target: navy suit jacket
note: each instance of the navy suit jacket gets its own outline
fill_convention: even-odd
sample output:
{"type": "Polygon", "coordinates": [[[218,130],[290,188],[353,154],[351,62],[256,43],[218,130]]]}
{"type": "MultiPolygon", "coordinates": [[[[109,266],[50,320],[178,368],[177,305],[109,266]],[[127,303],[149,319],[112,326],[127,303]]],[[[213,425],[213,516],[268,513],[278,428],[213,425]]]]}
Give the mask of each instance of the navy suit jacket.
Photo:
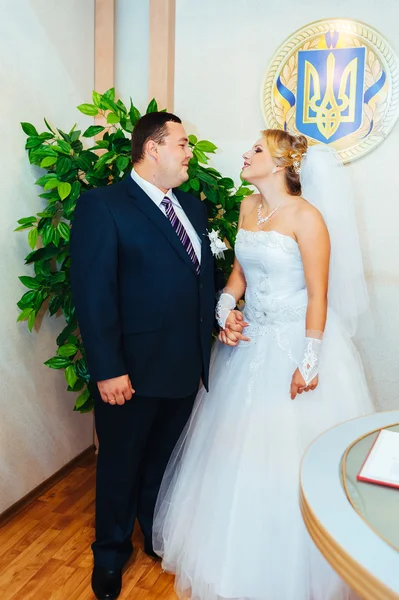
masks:
{"type": "Polygon", "coordinates": [[[207,388],[208,380],[215,297],[214,263],[207,234],[207,215],[205,206],[198,198],[177,190],[173,191],[201,240],[201,267],[199,275],[166,216],[129,176],[120,183],[87,191],[78,199],[71,234],[71,279],[73,296],[89,369],[93,382],[128,374],[136,393],[143,396],[181,398],[188,396],[197,389],[201,377],[207,388]]]}

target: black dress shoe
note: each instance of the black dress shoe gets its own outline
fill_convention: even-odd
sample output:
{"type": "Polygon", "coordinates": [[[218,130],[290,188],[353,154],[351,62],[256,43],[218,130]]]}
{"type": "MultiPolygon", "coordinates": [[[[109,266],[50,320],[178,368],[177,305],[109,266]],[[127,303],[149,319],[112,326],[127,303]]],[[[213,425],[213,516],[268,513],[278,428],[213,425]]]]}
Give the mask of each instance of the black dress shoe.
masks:
{"type": "Polygon", "coordinates": [[[144,552],[149,556],[154,559],[158,560],[162,560],[161,559],[154,551],[152,547],[146,544],[144,546],[144,552]]]}
{"type": "Polygon", "coordinates": [[[92,578],[92,588],[95,595],[98,600],[113,600],[117,599],[121,591],[122,585],[122,569],[115,569],[113,570],[98,566],[95,565],[93,569],[92,578]]]}

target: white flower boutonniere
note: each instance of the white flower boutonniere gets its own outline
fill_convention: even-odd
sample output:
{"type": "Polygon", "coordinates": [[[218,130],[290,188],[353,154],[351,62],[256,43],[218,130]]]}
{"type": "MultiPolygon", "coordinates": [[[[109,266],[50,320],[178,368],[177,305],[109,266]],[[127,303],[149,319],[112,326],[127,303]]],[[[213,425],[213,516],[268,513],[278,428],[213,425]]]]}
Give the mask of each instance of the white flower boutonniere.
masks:
{"type": "Polygon", "coordinates": [[[219,231],[213,230],[208,231],[208,236],[210,241],[210,245],[212,253],[216,258],[224,258],[224,251],[228,250],[228,248],[224,242],[219,237],[219,231]]]}

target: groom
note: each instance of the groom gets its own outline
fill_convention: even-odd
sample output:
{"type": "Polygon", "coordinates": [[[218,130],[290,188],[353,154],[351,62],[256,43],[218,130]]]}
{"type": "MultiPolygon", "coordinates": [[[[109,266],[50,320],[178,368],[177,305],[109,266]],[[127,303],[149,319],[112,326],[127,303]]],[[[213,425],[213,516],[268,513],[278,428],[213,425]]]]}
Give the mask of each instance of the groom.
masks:
{"type": "Polygon", "coordinates": [[[137,122],[132,135],[132,172],[120,183],[88,191],[79,199],[75,212],[71,238],[71,277],[74,301],[91,377],[95,385],[95,420],[99,443],[97,470],[96,539],[92,546],[94,555],[93,590],[98,600],[118,598],[122,583],[122,568],[133,551],[131,539],[136,516],[144,536],[145,552],[153,557],[152,528],[154,508],[162,477],[171,453],[190,415],[201,378],[207,388],[214,309],[214,266],[207,233],[207,215],[205,205],[197,198],[176,189],[188,179],[188,164],[192,154],[186,133],[179,118],[165,111],[146,114],[137,122]]]}

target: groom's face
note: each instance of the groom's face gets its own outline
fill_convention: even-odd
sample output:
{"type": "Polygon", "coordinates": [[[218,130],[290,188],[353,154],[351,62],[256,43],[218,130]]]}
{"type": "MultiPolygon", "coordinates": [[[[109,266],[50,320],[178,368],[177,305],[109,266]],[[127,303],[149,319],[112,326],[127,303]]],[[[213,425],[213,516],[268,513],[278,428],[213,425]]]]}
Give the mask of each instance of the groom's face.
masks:
{"type": "Polygon", "coordinates": [[[168,134],[158,146],[157,151],[158,159],[159,177],[162,181],[166,189],[178,187],[188,179],[188,164],[193,155],[189,146],[188,137],[182,124],[168,121],[167,125],[168,134]]]}

